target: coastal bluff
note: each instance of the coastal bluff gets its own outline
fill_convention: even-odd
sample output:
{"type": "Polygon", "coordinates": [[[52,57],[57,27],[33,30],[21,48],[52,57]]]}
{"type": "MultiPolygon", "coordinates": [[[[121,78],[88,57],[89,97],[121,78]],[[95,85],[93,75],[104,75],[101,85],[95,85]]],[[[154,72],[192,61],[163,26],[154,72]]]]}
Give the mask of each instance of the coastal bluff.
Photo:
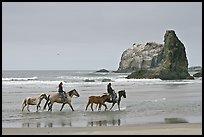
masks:
{"type": "Polygon", "coordinates": [[[119,66],[117,72],[131,72],[131,74],[127,76],[128,79],[135,78],[159,78],[163,80],[189,79],[194,79],[188,72],[188,61],[186,56],[185,47],[183,43],[178,39],[174,30],[166,30],[166,32],[164,36],[164,44],[160,44],[153,42],[149,42],[144,45],[140,44],[133,44],[133,46],[123,52],[119,66]]]}

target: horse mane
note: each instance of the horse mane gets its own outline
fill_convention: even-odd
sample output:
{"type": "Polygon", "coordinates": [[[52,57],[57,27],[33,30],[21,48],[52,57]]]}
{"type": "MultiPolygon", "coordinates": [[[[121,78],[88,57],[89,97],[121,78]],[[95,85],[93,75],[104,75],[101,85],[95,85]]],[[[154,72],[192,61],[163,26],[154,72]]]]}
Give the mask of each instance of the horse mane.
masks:
{"type": "Polygon", "coordinates": [[[68,92],[69,94],[69,96],[71,96],[73,92],[73,90],[72,90],[68,92]]]}
{"type": "Polygon", "coordinates": [[[125,92],[125,90],[121,90],[119,91],[118,92],[118,93],[125,92]]]}
{"type": "Polygon", "coordinates": [[[41,93],[40,97],[42,95],[47,95],[45,93],[41,93]]]}
{"type": "Polygon", "coordinates": [[[109,95],[109,93],[104,92],[101,96],[105,95],[109,95]]]}
{"type": "Polygon", "coordinates": [[[123,96],[124,97],[126,98],[126,94],[125,90],[120,90],[119,92],[118,90],[119,98],[123,96]]]}
{"type": "Polygon", "coordinates": [[[76,89],[74,89],[68,92],[69,96],[71,96],[72,95],[75,90],[76,92],[76,89]]]}

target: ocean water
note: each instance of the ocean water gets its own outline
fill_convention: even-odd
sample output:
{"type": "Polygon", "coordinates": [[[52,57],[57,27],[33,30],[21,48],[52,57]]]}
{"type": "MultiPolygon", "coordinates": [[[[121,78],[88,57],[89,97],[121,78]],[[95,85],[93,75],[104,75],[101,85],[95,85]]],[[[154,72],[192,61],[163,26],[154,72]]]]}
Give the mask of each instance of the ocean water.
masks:
{"type": "MultiPolygon", "coordinates": [[[[197,78],[194,80],[171,80],[149,79],[126,79],[127,73],[115,73],[111,72],[107,73],[97,73],[96,70],[70,71],[25,71],[2,71],[2,127],[4,128],[8,127],[12,128],[31,127],[35,127],[39,128],[44,127],[78,127],[101,126],[119,126],[131,124],[162,123],[170,122],[173,118],[172,122],[177,122],[202,123],[202,78],[197,78]],[[20,110],[22,109],[21,105],[23,99],[29,96],[38,96],[42,93],[50,94],[49,93],[57,92],[59,82],[63,82],[64,91],[69,91],[76,88],[81,97],[72,97],[72,105],[75,111],[71,111],[70,105],[65,105],[62,111],[59,111],[61,107],[61,104],[55,103],[53,106],[53,112],[48,112],[47,110],[36,112],[36,106],[30,106],[30,112],[25,108],[23,112],[20,110]],[[100,112],[96,110],[92,113],[90,106],[86,112],[85,109],[89,96],[94,95],[100,95],[106,91],[106,87],[109,82],[112,82],[112,87],[115,91],[124,90],[126,91],[126,98],[122,98],[121,103],[121,109],[119,112],[117,104],[110,110],[104,111],[104,106],[100,112]],[[111,80],[104,83],[102,80],[111,80]]],[[[106,103],[109,109],[111,107],[111,103],[106,103]]],[[[41,106],[43,107],[45,103],[43,99],[41,106]]]]}

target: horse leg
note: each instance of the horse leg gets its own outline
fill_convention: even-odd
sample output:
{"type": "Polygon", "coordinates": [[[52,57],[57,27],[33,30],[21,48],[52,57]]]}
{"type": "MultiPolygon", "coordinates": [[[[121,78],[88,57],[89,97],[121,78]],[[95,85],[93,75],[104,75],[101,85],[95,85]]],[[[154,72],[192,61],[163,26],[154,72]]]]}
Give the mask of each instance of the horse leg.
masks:
{"type": "Polygon", "coordinates": [[[91,103],[91,107],[92,111],[94,111],[93,108],[93,103],[91,103]]]}
{"type": "Polygon", "coordinates": [[[114,101],[110,109],[111,110],[115,104],[115,103],[114,101]]]}
{"type": "Polygon", "coordinates": [[[106,104],[102,104],[105,108],[105,112],[107,109],[107,105],[106,104]]]}
{"type": "Polygon", "coordinates": [[[38,112],[38,108],[39,106],[37,104],[37,108],[36,112],[38,112]]]}
{"type": "Polygon", "coordinates": [[[46,105],[48,105],[48,110],[49,112],[50,108],[51,103],[50,102],[46,105]]]}
{"type": "Polygon", "coordinates": [[[52,111],[52,107],[53,103],[52,105],[50,101],[48,104],[48,111],[52,111]]]}
{"type": "Polygon", "coordinates": [[[71,104],[69,103],[68,103],[72,110],[73,112],[74,110],[71,104]]]}
{"type": "Polygon", "coordinates": [[[22,107],[22,112],[26,106],[26,104],[23,104],[22,107]]]}
{"type": "Polygon", "coordinates": [[[37,113],[39,109],[38,108],[40,108],[41,110],[40,101],[37,105],[37,109],[36,111],[37,113]]]}
{"type": "Polygon", "coordinates": [[[65,104],[66,103],[63,103],[61,108],[60,111],[62,110],[65,104]]]}
{"type": "Polygon", "coordinates": [[[96,104],[95,110],[97,110],[98,104],[96,104]]]}
{"type": "Polygon", "coordinates": [[[43,110],[45,110],[47,105],[48,104],[50,95],[48,95],[46,102],[43,108],[43,110]]]}
{"type": "Polygon", "coordinates": [[[39,105],[37,105],[37,109],[36,112],[38,112],[41,108],[41,106],[39,105]]]}
{"type": "Polygon", "coordinates": [[[87,110],[87,109],[90,104],[90,102],[88,102],[85,110],[87,110]]]}
{"type": "Polygon", "coordinates": [[[118,101],[118,109],[120,112],[120,101],[118,101]]]}
{"type": "Polygon", "coordinates": [[[100,102],[98,110],[99,112],[101,109],[102,104],[100,102]]]}
{"type": "Polygon", "coordinates": [[[50,111],[52,111],[52,108],[53,104],[51,104],[49,108],[50,111]]]}
{"type": "Polygon", "coordinates": [[[27,104],[27,109],[30,113],[29,107],[29,104],[27,104]]]}
{"type": "Polygon", "coordinates": [[[23,111],[27,104],[26,103],[26,99],[24,99],[22,105],[22,111],[23,111]]]}

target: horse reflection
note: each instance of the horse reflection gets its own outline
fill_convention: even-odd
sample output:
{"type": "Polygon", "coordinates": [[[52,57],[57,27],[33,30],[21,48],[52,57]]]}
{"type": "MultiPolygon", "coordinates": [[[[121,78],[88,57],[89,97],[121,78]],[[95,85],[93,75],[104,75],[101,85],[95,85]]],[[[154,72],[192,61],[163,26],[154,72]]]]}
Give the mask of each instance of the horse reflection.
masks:
{"type": "Polygon", "coordinates": [[[61,124],[61,127],[72,127],[72,121],[67,121],[69,122],[64,121],[61,121],[59,125],[59,123],[56,124],[50,121],[48,122],[43,123],[45,122],[35,122],[37,123],[33,122],[26,122],[22,123],[22,128],[36,128],[47,127],[51,128],[55,126],[60,126],[61,124]]]}
{"type": "Polygon", "coordinates": [[[87,125],[88,126],[94,127],[95,126],[120,126],[121,124],[121,120],[119,119],[115,120],[117,119],[112,119],[114,120],[105,120],[93,121],[89,121],[87,125]]]}
{"type": "Polygon", "coordinates": [[[26,123],[22,123],[22,127],[25,128],[30,128],[28,127],[32,128],[30,127],[35,128],[37,128],[35,127],[40,128],[41,127],[41,123],[39,122],[35,123],[25,122],[26,123]]]}

